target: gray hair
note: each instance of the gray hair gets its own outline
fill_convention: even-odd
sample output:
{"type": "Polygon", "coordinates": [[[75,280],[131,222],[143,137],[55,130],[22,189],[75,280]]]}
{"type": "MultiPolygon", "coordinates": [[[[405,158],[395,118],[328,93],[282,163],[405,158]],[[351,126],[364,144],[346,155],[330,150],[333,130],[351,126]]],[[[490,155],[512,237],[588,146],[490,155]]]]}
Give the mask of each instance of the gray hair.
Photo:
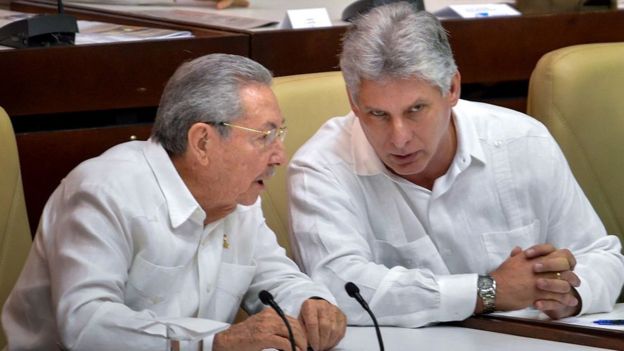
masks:
{"type": "Polygon", "coordinates": [[[223,54],[212,54],[197,58],[180,66],[167,83],[161,98],[151,136],[154,141],[159,142],[170,155],[175,156],[185,152],[187,145],[187,133],[191,126],[198,122],[213,124],[224,138],[228,136],[228,129],[218,124],[224,122],[229,122],[242,116],[244,112],[240,99],[240,90],[246,86],[254,84],[271,85],[272,75],[268,70],[258,63],[242,56],[223,54]]]}
{"type": "Polygon", "coordinates": [[[343,48],[340,60],[341,69],[352,99],[356,103],[361,81],[366,80],[378,81],[386,79],[403,79],[415,77],[422,79],[439,88],[443,96],[449,92],[452,80],[457,70],[446,32],[437,18],[428,12],[418,11],[411,5],[405,2],[399,2],[374,8],[368,13],[357,18],[343,38],[343,48]]]}

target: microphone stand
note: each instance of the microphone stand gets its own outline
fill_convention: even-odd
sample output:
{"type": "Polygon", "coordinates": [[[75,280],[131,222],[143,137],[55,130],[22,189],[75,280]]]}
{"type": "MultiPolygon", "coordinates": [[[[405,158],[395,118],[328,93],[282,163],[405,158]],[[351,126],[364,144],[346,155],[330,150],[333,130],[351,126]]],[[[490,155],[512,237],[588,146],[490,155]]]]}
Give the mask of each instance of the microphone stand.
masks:
{"type": "Polygon", "coordinates": [[[287,328],[288,332],[289,341],[291,345],[291,350],[296,351],[295,343],[293,333],[290,324],[287,319],[283,311],[280,307],[275,301],[271,293],[265,290],[261,290],[259,294],[259,298],[263,304],[269,306],[274,309],[276,313],[280,316],[287,328]]]}
{"type": "Polygon", "coordinates": [[[375,329],[379,345],[380,351],[384,351],[384,346],[380,328],[377,321],[375,316],[364,299],[362,297],[359,292],[359,289],[356,284],[352,283],[353,282],[349,282],[345,284],[345,289],[348,295],[356,300],[364,309],[368,313],[372,320],[374,324],[375,329]]]}

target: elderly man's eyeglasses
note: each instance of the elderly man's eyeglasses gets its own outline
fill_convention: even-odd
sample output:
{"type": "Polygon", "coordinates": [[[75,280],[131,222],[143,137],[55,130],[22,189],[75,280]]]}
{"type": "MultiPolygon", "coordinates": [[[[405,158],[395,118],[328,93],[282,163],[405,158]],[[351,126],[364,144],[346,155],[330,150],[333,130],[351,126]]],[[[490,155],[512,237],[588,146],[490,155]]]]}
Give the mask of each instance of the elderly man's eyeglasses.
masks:
{"type": "Polygon", "coordinates": [[[283,126],[279,128],[274,128],[267,131],[259,130],[252,128],[246,127],[225,122],[221,122],[217,124],[220,125],[240,129],[251,132],[254,132],[263,135],[261,141],[264,146],[269,146],[278,138],[283,142],[285,138],[287,131],[287,127],[283,126]]]}

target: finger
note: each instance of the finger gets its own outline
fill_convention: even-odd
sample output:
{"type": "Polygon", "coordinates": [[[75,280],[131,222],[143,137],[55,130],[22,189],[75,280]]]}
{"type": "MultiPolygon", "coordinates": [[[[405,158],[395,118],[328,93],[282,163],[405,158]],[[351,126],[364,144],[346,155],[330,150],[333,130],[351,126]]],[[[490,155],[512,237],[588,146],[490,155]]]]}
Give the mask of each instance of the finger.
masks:
{"type": "Polygon", "coordinates": [[[303,304],[299,319],[307,336],[308,344],[315,350],[319,350],[320,342],[319,323],[317,311],[314,307],[313,303],[307,301],[303,304]]]}
{"type": "Polygon", "coordinates": [[[526,257],[530,259],[531,258],[547,255],[555,251],[556,249],[553,245],[549,244],[539,244],[531,247],[524,251],[526,257]]]}
{"type": "Polygon", "coordinates": [[[346,316],[339,309],[334,306],[332,306],[334,313],[335,318],[334,319],[334,324],[331,330],[331,335],[324,349],[331,349],[338,344],[338,343],[344,336],[346,332],[346,316]]]}
{"type": "Polygon", "coordinates": [[[570,270],[573,270],[575,267],[577,263],[575,256],[567,249],[563,249],[559,251],[561,252],[561,253],[568,261],[570,266],[570,270]]]}
{"type": "Polygon", "coordinates": [[[538,300],[534,303],[534,307],[539,310],[543,312],[560,310],[564,309],[568,307],[573,307],[578,304],[578,300],[574,296],[567,294],[567,298],[562,301],[554,299],[548,299],[538,300]]]}
{"type": "Polygon", "coordinates": [[[565,272],[561,272],[561,278],[568,282],[572,287],[579,287],[581,284],[580,278],[573,272],[571,271],[563,271],[565,272]]]}
{"type": "MultiPolygon", "coordinates": [[[[288,337],[286,337],[279,335],[272,335],[271,337],[267,338],[267,342],[261,346],[263,350],[264,349],[289,350],[292,349],[290,341],[288,337]]],[[[299,350],[301,350],[300,347],[299,350]]]]}
{"type": "Polygon", "coordinates": [[[578,305],[579,301],[574,295],[572,291],[568,293],[562,294],[563,293],[546,292],[542,291],[535,300],[535,304],[540,301],[551,301],[546,303],[542,303],[541,307],[536,304],[536,308],[543,310],[553,309],[563,307],[573,307],[578,305]],[[554,307],[547,305],[552,303],[553,301],[558,303],[559,307],[554,307]]]}
{"type": "Polygon", "coordinates": [[[289,322],[295,341],[296,346],[301,350],[307,350],[308,341],[306,335],[302,326],[297,319],[290,316],[286,316],[289,322]]]}
{"type": "Polygon", "coordinates": [[[537,288],[543,291],[548,292],[561,294],[565,294],[569,293],[572,289],[570,283],[565,280],[556,278],[552,279],[538,278],[536,282],[537,288]]]}
{"type": "Polygon", "coordinates": [[[521,251],[523,251],[521,247],[517,246],[515,246],[512,250],[510,254],[510,257],[516,256],[518,254],[523,252],[521,251]]]}
{"type": "Polygon", "coordinates": [[[325,302],[324,307],[317,310],[317,312],[319,323],[319,333],[320,337],[319,348],[315,349],[315,351],[321,350],[325,350],[330,349],[333,345],[333,341],[335,330],[338,326],[337,317],[333,305],[325,302]]]}
{"type": "Polygon", "coordinates": [[[548,272],[558,272],[571,270],[571,268],[568,259],[565,257],[555,257],[541,260],[537,262],[533,265],[533,271],[537,273],[548,272]]]}

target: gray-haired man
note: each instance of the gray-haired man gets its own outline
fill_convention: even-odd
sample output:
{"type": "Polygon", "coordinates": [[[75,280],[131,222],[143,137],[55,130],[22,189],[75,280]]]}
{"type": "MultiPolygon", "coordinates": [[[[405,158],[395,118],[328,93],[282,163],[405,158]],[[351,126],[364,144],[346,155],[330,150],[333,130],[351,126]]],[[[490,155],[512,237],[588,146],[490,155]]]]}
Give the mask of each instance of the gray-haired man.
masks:
{"type": "Polygon", "coordinates": [[[66,177],[47,203],[26,265],[4,308],[2,320],[9,342],[9,350],[55,350],[59,347],[80,350],[165,350],[166,326],[187,337],[203,335],[204,350],[258,350],[267,348],[290,349],[287,328],[271,308],[263,309],[257,293],[267,289],[288,314],[299,318],[289,317],[298,349],[324,350],[333,347],[345,333],[345,319],[327,289],[311,281],[288,259],[264,221],[258,198],[274,168],[285,161],[282,140],[286,131],[282,116],[270,87],[272,76],[263,66],[240,56],[216,54],[198,58],[180,67],[165,87],[150,140],[125,143],[81,164],[66,177]],[[255,314],[241,323],[230,325],[241,303],[246,310],[255,314]]]}

